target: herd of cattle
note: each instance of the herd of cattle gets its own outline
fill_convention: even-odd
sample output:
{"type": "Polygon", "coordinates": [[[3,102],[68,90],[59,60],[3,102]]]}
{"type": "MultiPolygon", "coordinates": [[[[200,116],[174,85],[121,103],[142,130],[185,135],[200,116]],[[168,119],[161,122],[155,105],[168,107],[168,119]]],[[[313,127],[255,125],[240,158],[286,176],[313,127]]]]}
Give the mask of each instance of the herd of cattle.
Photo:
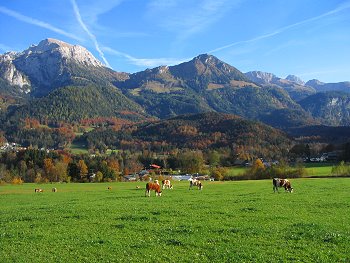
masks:
{"type": "MultiPolygon", "coordinates": [[[[167,189],[173,189],[173,185],[172,185],[170,180],[162,180],[162,186],[160,185],[158,180],[153,181],[155,182],[150,182],[146,184],[146,189],[145,196],[146,196],[150,197],[151,191],[155,191],[156,196],[161,196],[162,192],[162,190],[167,189]]],[[[293,189],[289,180],[288,179],[274,178],[273,179],[273,191],[275,192],[279,192],[278,188],[284,188],[286,192],[292,193],[293,189]]],[[[203,185],[201,181],[196,179],[189,179],[189,190],[196,188],[199,190],[203,190],[203,185]]],[[[39,193],[44,191],[43,189],[39,188],[35,188],[35,192],[39,193]]],[[[57,192],[57,188],[53,187],[55,188],[52,188],[52,192],[57,192]]],[[[113,189],[110,186],[106,189],[111,190],[113,189]]],[[[135,187],[138,189],[141,187],[137,186],[135,187]]]]}

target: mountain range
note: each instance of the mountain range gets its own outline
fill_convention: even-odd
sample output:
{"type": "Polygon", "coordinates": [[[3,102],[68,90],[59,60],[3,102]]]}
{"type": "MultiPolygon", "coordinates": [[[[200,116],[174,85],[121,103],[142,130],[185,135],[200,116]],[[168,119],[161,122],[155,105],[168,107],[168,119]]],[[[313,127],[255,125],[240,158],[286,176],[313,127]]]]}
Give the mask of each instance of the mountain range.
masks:
{"type": "Polygon", "coordinates": [[[296,76],[290,75],[285,78],[280,78],[273,74],[259,71],[253,71],[245,73],[211,55],[206,54],[200,55],[187,62],[172,66],[162,66],[131,74],[112,70],[104,66],[84,47],[73,45],[54,39],[46,39],[20,53],[10,52],[0,55],[0,106],[3,122],[18,122],[26,118],[33,118],[47,122],[79,123],[83,120],[100,117],[130,119],[139,121],[151,118],[166,119],[185,114],[199,114],[205,112],[214,112],[237,115],[243,118],[263,122],[274,127],[286,130],[293,128],[313,125],[350,126],[350,82],[325,83],[315,80],[304,82],[296,76]]]}

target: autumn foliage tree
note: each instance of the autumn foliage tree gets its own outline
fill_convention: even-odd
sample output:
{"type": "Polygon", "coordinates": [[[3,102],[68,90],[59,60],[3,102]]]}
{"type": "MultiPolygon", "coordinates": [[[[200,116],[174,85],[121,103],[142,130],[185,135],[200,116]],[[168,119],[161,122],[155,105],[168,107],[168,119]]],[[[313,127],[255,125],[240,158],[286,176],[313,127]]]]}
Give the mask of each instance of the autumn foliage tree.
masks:
{"type": "Polygon", "coordinates": [[[82,159],[78,161],[77,166],[79,173],[80,179],[83,181],[87,181],[88,169],[87,164],[86,166],[84,159],[83,161],[82,159]]]}

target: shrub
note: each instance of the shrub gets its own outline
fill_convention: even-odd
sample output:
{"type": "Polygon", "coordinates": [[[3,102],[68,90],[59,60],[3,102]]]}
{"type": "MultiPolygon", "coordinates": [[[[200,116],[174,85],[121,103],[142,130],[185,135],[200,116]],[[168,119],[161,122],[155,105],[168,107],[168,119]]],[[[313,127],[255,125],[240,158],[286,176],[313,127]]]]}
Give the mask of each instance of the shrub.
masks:
{"type": "Polygon", "coordinates": [[[332,174],[335,175],[341,176],[350,175],[350,165],[345,163],[343,160],[339,165],[335,166],[332,167],[332,174]]]}
{"type": "Polygon", "coordinates": [[[275,165],[265,168],[259,167],[261,168],[254,167],[254,166],[250,169],[244,174],[239,176],[230,177],[230,178],[226,177],[223,179],[236,180],[258,180],[262,179],[281,178],[298,178],[303,177],[306,173],[306,172],[305,168],[301,166],[293,167],[287,165],[282,163],[281,165],[275,165]]]}
{"type": "Polygon", "coordinates": [[[12,180],[11,183],[14,184],[22,184],[23,182],[23,180],[19,177],[15,176],[12,180]]]}

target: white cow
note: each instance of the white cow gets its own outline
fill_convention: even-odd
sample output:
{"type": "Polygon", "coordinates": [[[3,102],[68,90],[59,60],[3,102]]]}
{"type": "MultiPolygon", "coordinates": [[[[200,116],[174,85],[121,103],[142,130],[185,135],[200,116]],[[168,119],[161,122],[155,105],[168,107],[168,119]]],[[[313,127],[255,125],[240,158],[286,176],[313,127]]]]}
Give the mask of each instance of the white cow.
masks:
{"type": "Polygon", "coordinates": [[[203,186],[200,180],[194,179],[193,178],[189,179],[190,184],[189,189],[189,190],[192,189],[193,186],[197,186],[198,190],[202,190],[203,188],[203,186]]]}
{"type": "Polygon", "coordinates": [[[291,193],[293,192],[293,187],[292,189],[291,184],[289,180],[287,179],[273,178],[273,191],[275,192],[277,191],[278,193],[278,188],[281,187],[282,187],[287,191],[291,193]]]}
{"type": "Polygon", "coordinates": [[[162,180],[162,189],[167,189],[165,188],[169,189],[173,189],[173,185],[171,184],[170,180],[162,180]]]}

